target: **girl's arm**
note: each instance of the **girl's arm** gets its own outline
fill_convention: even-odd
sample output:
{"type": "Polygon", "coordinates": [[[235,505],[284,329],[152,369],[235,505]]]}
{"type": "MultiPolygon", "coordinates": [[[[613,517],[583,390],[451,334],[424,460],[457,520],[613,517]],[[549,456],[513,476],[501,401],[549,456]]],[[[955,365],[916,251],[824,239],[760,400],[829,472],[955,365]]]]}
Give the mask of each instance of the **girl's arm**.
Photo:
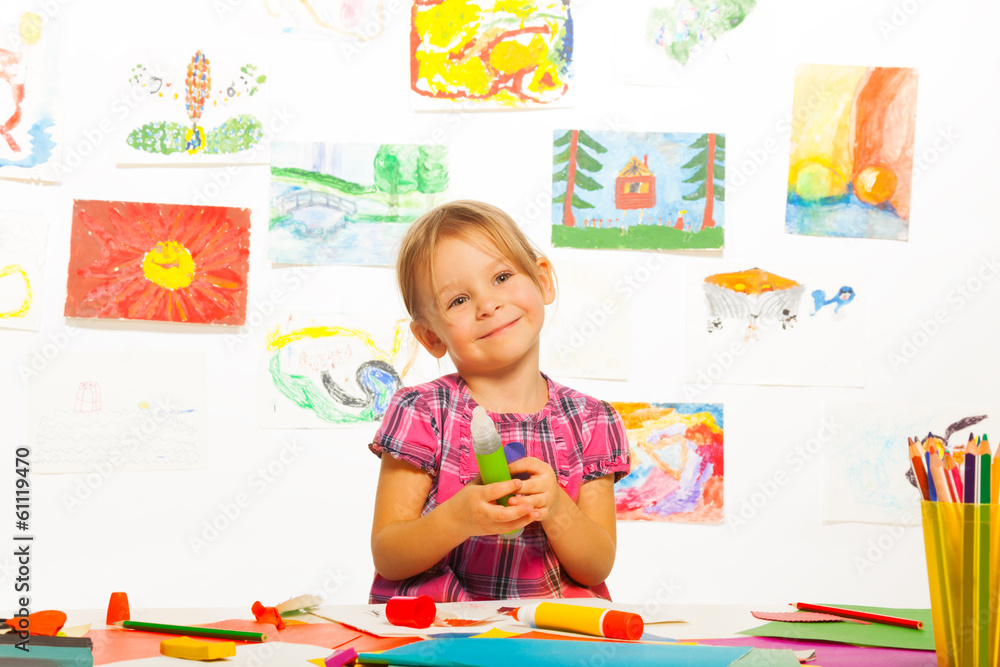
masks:
{"type": "Polygon", "coordinates": [[[425,515],[421,513],[431,487],[431,477],[419,468],[383,454],[376,494],[371,541],[372,554],[376,570],[386,579],[398,580],[419,574],[431,568],[453,549],[471,536],[506,533],[524,526],[537,518],[538,513],[531,507],[505,507],[495,504],[496,499],[518,491],[522,483],[517,479],[488,485],[469,484],[425,515]]]}
{"type": "Polygon", "coordinates": [[[541,514],[541,524],[557,557],[569,576],[582,585],[593,586],[602,583],[611,572],[616,553],[616,515],[614,498],[613,475],[605,476],[582,484],[577,503],[559,486],[551,466],[537,458],[527,457],[511,463],[510,468],[511,474],[526,472],[532,476],[522,486],[521,494],[511,499],[511,506],[526,505],[536,508],[541,514]]]}

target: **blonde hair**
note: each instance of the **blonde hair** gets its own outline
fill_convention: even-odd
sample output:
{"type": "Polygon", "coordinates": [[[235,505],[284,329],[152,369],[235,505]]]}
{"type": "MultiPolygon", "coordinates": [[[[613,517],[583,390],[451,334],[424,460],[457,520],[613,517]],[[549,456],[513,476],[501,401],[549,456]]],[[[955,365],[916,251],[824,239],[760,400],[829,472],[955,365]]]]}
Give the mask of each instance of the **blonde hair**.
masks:
{"type": "Polygon", "coordinates": [[[414,222],[403,238],[396,263],[396,277],[406,310],[415,321],[420,319],[418,284],[427,275],[431,295],[437,292],[433,266],[433,255],[439,240],[445,238],[458,238],[476,243],[482,242],[485,250],[489,245],[531,279],[539,289],[543,289],[538,275],[537,262],[543,255],[527,238],[514,220],[502,210],[488,203],[472,200],[455,200],[441,205],[427,212],[414,222]]]}

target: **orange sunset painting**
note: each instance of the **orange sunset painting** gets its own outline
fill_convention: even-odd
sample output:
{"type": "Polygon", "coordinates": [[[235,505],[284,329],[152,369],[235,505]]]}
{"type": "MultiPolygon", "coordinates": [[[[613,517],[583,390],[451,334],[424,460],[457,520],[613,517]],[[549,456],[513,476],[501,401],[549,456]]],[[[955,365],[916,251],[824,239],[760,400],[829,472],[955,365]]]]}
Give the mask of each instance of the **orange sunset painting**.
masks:
{"type": "Polygon", "coordinates": [[[786,232],[796,234],[901,240],[908,240],[917,93],[917,73],[913,68],[804,65],[796,70],[791,125],[790,156],[786,212],[786,232]]]}
{"type": "Polygon", "coordinates": [[[67,295],[64,314],[68,317],[167,321],[171,322],[243,325],[246,312],[250,210],[237,208],[86,200],[76,200],[74,204],[67,295]]]}

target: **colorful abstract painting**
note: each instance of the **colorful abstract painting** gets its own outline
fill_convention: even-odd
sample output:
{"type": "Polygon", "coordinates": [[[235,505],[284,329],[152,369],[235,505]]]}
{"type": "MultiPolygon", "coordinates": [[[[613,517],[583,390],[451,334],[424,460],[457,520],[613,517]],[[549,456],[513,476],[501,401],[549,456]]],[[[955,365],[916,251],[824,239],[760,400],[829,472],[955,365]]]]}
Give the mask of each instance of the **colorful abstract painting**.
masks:
{"type": "Polygon", "coordinates": [[[786,213],[786,232],[794,234],[908,240],[917,90],[917,72],[910,68],[804,65],[796,70],[791,130],[790,155],[786,213]]]}
{"type": "Polygon", "coordinates": [[[46,221],[43,215],[23,212],[0,211],[0,327],[38,331],[42,316],[42,306],[43,266],[46,241],[46,221]]]}
{"type": "MultiPolygon", "coordinates": [[[[932,436],[939,444],[939,455],[945,446],[949,452],[963,451],[970,434],[977,437],[995,430],[990,419],[991,410],[982,406],[929,405],[827,401],[825,421],[829,432],[823,444],[823,517],[825,522],[852,522],[906,525],[921,525],[920,492],[913,481],[908,453],[908,440],[925,441],[932,436]]],[[[964,455],[957,463],[961,466],[964,455]]]]}
{"type": "Polygon", "coordinates": [[[171,55],[154,58],[135,56],[128,60],[130,69],[124,76],[131,90],[127,93],[135,108],[130,110],[128,132],[119,148],[119,164],[181,164],[264,163],[268,161],[264,126],[269,116],[268,84],[267,75],[261,64],[250,59],[237,59],[229,49],[218,48],[211,50],[176,51],[171,55]]]}
{"type": "Polygon", "coordinates": [[[616,249],[721,249],[724,244],[724,204],[725,136],[713,133],[642,133],[574,130],[555,130],[553,145],[552,246],[559,247],[616,249]]]}
{"type": "Polygon", "coordinates": [[[282,33],[290,36],[348,40],[362,42],[377,38],[383,31],[388,21],[383,0],[259,0],[271,24],[276,25],[282,33]]]}
{"type": "Polygon", "coordinates": [[[451,109],[457,101],[467,106],[494,108],[525,108],[551,104],[563,98],[569,88],[572,75],[573,39],[573,23],[568,0],[531,0],[512,2],[505,0],[417,0],[412,4],[410,43],[410,82],[416,109],[451,109]]]}
{"type": "Polygon", "coordinates": [[[246,209],[145,203],[75,200],[74,205],[65,316],[87,318],[153,320],[187,323],[243,325],[246,312],[250,211],[246,209]]]}
{"type": "Polygon", "coordinates": [[[786,266],[777,271],[739,267],[722,271],[714,264],[689,267],[686,327],[685,382],[704,388],[715,383],[826,386],[864,386],[864,349],[865,293],[862,270],[855,266],[786,266]]]}
{"type": "Polygon", "coordinates": [[[700,49],[714,41],[721,35],[738,27],[756,6],[756,0],[677,0],[671,6],[655,7],[650,10],[647,26],[647,39],[654,45],[663,49],[670,58],[683,65],[700,49]]]}
{"type": "MultiPolygon", "coordinates": [[[[409,320],[389,313],[278,313],[267,324],[260,376],[258,415],[264,428],[325,428],[369,423],[380,421],[394,392],[406,383],[421,359],[426,363],[431,357],[420,352],[418,343],[409,332],[409,320]]],[[[422,373],[420,381],[432,379],[431,373],[422,373]]]]}
{"type": "Polygon", "coordinates": [[[703,523],[721,523],[724,519],[723,405],[719,404],[659,403],[611,403],[623,420],[631,450],[632,466],[630,474],[614,484],[617,519],[703,523]]]}
{"type": "Polygon", "coordinates": [[[60,22],[50,15],[43,18],[39,13],[38,3],[15,0],[6,0],[0,10],[0,33],[7,38],[0,42],[0,177],[57,184],[61,179],[63,103],[60,87],[59,62],[60,22]]]}
{"type": "Polygon", "coordinates": [[[28,442],[32,444],[32,470],[39,473],[100,472],[105,477],[120,471],[194,469],[206,467],[206,358],[202,351],[63,350],[44,373],[37,374],[28,383],[28,442]]]}
{"type": "Polygon", "coordinates": [[[441,145],[390,144],[309,143],[276,142],[272,147],[270,219],[267,256],[274,263],[305,264],[393,265],[399,242],[411,222],[422,213],[443,201],[449,184],[448,149],[441,145]]]}

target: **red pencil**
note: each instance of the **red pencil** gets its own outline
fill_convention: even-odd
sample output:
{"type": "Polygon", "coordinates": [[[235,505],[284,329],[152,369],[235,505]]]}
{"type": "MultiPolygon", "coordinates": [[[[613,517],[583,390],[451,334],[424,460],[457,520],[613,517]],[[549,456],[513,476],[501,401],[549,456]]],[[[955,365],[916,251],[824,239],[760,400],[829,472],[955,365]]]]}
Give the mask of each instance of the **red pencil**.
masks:
{"type": "Polygon", "coordinates": [[[923,630],[923,622],[919,620],[891,616],[859,611],[837,607],[818,605],[807,603],[797,603],[794,605],[798,610],[828,613],[846,617],[919,630],[923,630]]]}
{"type": "Polygon", "coordinates": [[[918,487],[924,500],[929,500],[929,492],[927,476],[927,472],[924,466],[923,458],[920,454],[915,442],[912,438],[908,438],[909,442],[909,454],[914,475],[918,484],[918,487]]]}

